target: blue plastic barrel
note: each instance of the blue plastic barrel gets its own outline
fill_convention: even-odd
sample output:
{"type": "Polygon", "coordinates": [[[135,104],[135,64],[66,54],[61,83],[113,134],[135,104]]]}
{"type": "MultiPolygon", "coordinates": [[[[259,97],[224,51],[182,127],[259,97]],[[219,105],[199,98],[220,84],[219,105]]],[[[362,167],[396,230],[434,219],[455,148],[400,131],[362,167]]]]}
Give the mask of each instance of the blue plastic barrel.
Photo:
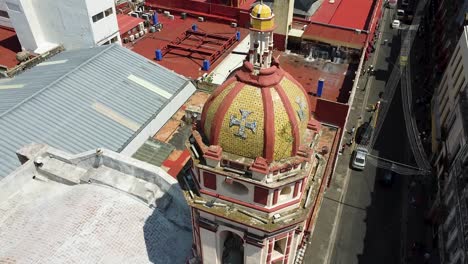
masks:
{"type": "Polygon", "coordinates": [[[162,51],[159,49],[158,48],[155,52],[155,57],[157,61],[161,61],[163,56],[162,55],[162,51]]]}
{"type": "Polygon", "coordinates": [[[198,29],[197,24],[193,24],[192,27],[192,28],[193,31],[197,31],[197,27],[198,29]]]}
{"type": "Polygon", "coordinates": [[[324,86],[324,78],[323,80],[322,78],[318,80],[317,95],[319,97],[323,96],[322,95],[323,90],[324,86]]]}
{"type": "Polygon", "coordinates": [[[241,37],[240,31],[237,31],[236,34],[236,40],[239,41],[240,41],[241,37]]]}
{"type": "Polygon", "coordinates": [[[153,25],[157,25],[159,23],[158,19],[158,15],[157,12],[154,12],[153,17],[153,25]]]}
{"type": "Polygon", "coordinates": [[[208,71],[210,67],[210,63],[209,60],[205,60],[203,61],[203,65],[202,69],[205,71],[208,71]]]}

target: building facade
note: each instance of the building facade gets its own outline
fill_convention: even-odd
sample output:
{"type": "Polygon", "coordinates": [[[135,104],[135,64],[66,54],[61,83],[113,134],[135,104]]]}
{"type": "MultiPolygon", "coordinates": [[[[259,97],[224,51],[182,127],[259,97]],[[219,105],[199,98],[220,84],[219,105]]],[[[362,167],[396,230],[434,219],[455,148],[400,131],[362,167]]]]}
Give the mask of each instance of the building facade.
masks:
{"type": "MultiPolygon", "coordinates": [[[[455,121],[461,123],[457,136],[462,142],[455,147],[451,159],[445,162],[447,169],[443,172],[443,176],[439,178],[439,192],[436,199],[434,211],[439,219],[436,229],[438,240],[439,253],[442,264],[449,263],[468,263],[467,253],[468,247],[468,145],[466,141],[468,137],[468,88],[460,95],[461,99],[457,105],[457,112],[462,114],[455,121]]],[[[449,136],[455,136],[451,132],[449,136]]]]}
{"type": "Polygon", "coordinates": [[[88,0],[84,1],[79,0],[61,1],[39,1],[41,2],[26,0],[5,0],[6,10],[11,23],[17,34],[23,49],[36,53],[43,53],[58,45],[63,45],[67,50],[91,47],[112,43],[121,43],[114,4],[113,0],[97,1],[88,0]]]}
{"type": "Polygon", "coordinates": [[[193,263],[293,263],[299,246],[303,243],[304,233],[309,229],[312,199],[316,195],[311,187],[315,181],[310,177],[318,168],[320,162],[313,151],[320,133],[320,124],[310,116],[310,104],[306,91],[272,58],[274,15],[266,4],[258,4],[251,11],[251,44],[248,57],[241,68],[233,76],[215,90],[204,106],[200,123],[196,124],[187,145],[191,152],[192,158],[191,174],[185,181],[187,188],[186,198],[191,208],[193,229],[193,263]]]}
{"type": "Polygon", "coordinates": [[[468,162],[468,91],[467,87],[468,83],[468,27],[464,27],[463,32],[446,66],[439,86],[435,89],[432,101],[432,156],[437,185],[437,194],[430,215],[434,221],[434,234],[437,238],[441,263],[468,263],[467,253],[468,245],[468,162]]]}
{"type": "Polygon", "coordinates": [[[464,27],[463,32],[456,46],[447,66],[445,71],[442,76],[442,80],[437,88],[435,89],[432,101],[432,112],[433,126],[432,130],[433,139],[432,148],[436,162],[435,164],[437,174],[439,177],[444,170],[444,160],[452,160],[460,144],[464,144],[464,138],[459,136],[461,132],[462,125],[461,121],[462,117],[459,108],[460,95],[463,93],[468,83],[468,27],[464,27]]]}

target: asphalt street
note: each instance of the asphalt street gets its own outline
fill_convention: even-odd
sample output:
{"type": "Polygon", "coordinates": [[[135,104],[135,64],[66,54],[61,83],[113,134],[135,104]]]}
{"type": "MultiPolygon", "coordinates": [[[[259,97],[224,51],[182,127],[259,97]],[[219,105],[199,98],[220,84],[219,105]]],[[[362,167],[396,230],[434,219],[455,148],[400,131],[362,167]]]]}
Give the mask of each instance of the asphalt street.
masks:
{"type": "MultiPolygon", "coordinates": [[[[321,207],[314,232],[311,237],[305,256],[306,263],[357,264],[377,263],[388,264],[401,263],[405,258],[409,242],[415,237],[406,238],[407,229],[408,195],[412,193],[407,187],[410,181],[409,177],[395,174],[393,185],[389,187],[382,185],[380,181],[385,171],[369,164],[363,171],[356,171],[348,170],[351,150],[347,149],[340,158],[330,187],[327,191],[321,207]]],[[[350,115],[350,120],[354,118],[356,123],[361,123],[369,119],[370,114],[366,113],[360,118],[361,114],[360,110],[368,104],[373,104],[379,100],[379,94],[385,91],[386,82],[398,57],[401,42],[399,31],[390,28],[391,18],[393,10],[386,9],[387,14],[380,27],[379,47],[374,55],[376,58],[374,66],[376,70],[368,90],[359,92],[353,106],[354,115],[350,115]]],[[[372,152],[376,156],[407,164],[411,157],[408,147],[405,125],[401,103],[401,95],[399,87],[394,96],[384,123],[372,152]]],[[[359,83],[361,90],[365,85],[367,76],[363,76],[359,83]]],[[[420,235],[412,232],[412,236],[420,235]]],[[[351,121],[348,129],[353,126],[351,121]]],[[[409,217],[414,217],[413,212],[409,217]]]]}

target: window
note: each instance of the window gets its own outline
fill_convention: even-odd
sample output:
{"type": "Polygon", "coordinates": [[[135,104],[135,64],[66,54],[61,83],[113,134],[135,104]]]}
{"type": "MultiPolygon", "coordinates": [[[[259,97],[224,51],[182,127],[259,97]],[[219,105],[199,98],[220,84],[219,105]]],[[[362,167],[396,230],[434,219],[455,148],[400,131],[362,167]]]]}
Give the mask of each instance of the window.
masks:
{"type": "Polygon", "coordinates": [[[93,16],[92,18],[93,22],[96,22],[104,18],[104,13],[102,12],[100,13],[99,13],[93,16]]]}
{"type": "Polygon", "coordinates": [[[274,247],[274,251],[275,251],[283,255],[286,253],[286,248],[287,236],[283,238],[278,240],[275,239],[274,247]]]}
{"type": "Polygon", "coordinates": [[[263,188],[255,186],[254,193],[254,202],[257,203],[261,204],[266,205],[268,200],[268,196],[269,192],[268,189],[263,188]]]}
{"type": "Polygon", "coordinates": [[[0,17],[10,18],[9,17],[8,12],[4,11],[5,10],[0,10],[0,17]]]}
{"type": "Polygon", "coordinates": [[[451,65],[453,68],[453,65],[457,57],[460,50],[460,46],[458,46],[456,51],[455,54],[452,59],[451,65]]]}
{"type": "Polygon", "coordinates": [[[216,190],[216,175],[212,173],[208,172],[204,171],[206,172],[203,172],[203,176],[204,184],[205,187],[214,190],[216,190]]]}
{"type": "Polygon", "coordinates": [[[293,197],[297,197],[298,193],[299,193],[299,189],[301,181],[297,181],[294,186],[294,190],[293,197]]]}
{"type": "Polygon", "coordinates": [[[112,7],[104,11],[104,13],[106,17],[112,14],[113,14],[113,10],[112,7]]]}
{"type": "Polygon", "coordinates": [[[232,183],[229,183],[225,181],[223,183],[224,190],[225,189],[232,194],[241,196],[246,195],[247,195],[249,191],[247,187],[241,183],[240,182],[232,181],[232,183]]]}
{"type": "Polygon", "coordinates": [[[286,186],[282,188],[279,195],[279,199],[280,201],[284,201],[289,199],[291,198],[292,190],[291,186],[286,186]]]}

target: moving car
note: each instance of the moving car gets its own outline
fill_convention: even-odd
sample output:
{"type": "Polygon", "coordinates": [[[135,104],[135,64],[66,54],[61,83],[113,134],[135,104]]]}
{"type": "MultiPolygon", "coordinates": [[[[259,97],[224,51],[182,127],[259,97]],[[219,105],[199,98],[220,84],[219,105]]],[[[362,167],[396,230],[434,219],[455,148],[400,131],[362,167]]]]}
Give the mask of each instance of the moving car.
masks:
{"type": "Polygon", "coordinates": [[[367,148],[366,148],[362,146],[358,146],[354,152],[353,152],[351,168],[358,170],[363,170],[365,167],[366,163],[366,159],[368,152],[367,148]]]}
{"type": "Polygon", "coordinates": [[[399,20],[395,19],[395,21],[394,19],[391,25],[391,28],[396,29],[398,29],[400,26],[401,22],[399,20]]]}

